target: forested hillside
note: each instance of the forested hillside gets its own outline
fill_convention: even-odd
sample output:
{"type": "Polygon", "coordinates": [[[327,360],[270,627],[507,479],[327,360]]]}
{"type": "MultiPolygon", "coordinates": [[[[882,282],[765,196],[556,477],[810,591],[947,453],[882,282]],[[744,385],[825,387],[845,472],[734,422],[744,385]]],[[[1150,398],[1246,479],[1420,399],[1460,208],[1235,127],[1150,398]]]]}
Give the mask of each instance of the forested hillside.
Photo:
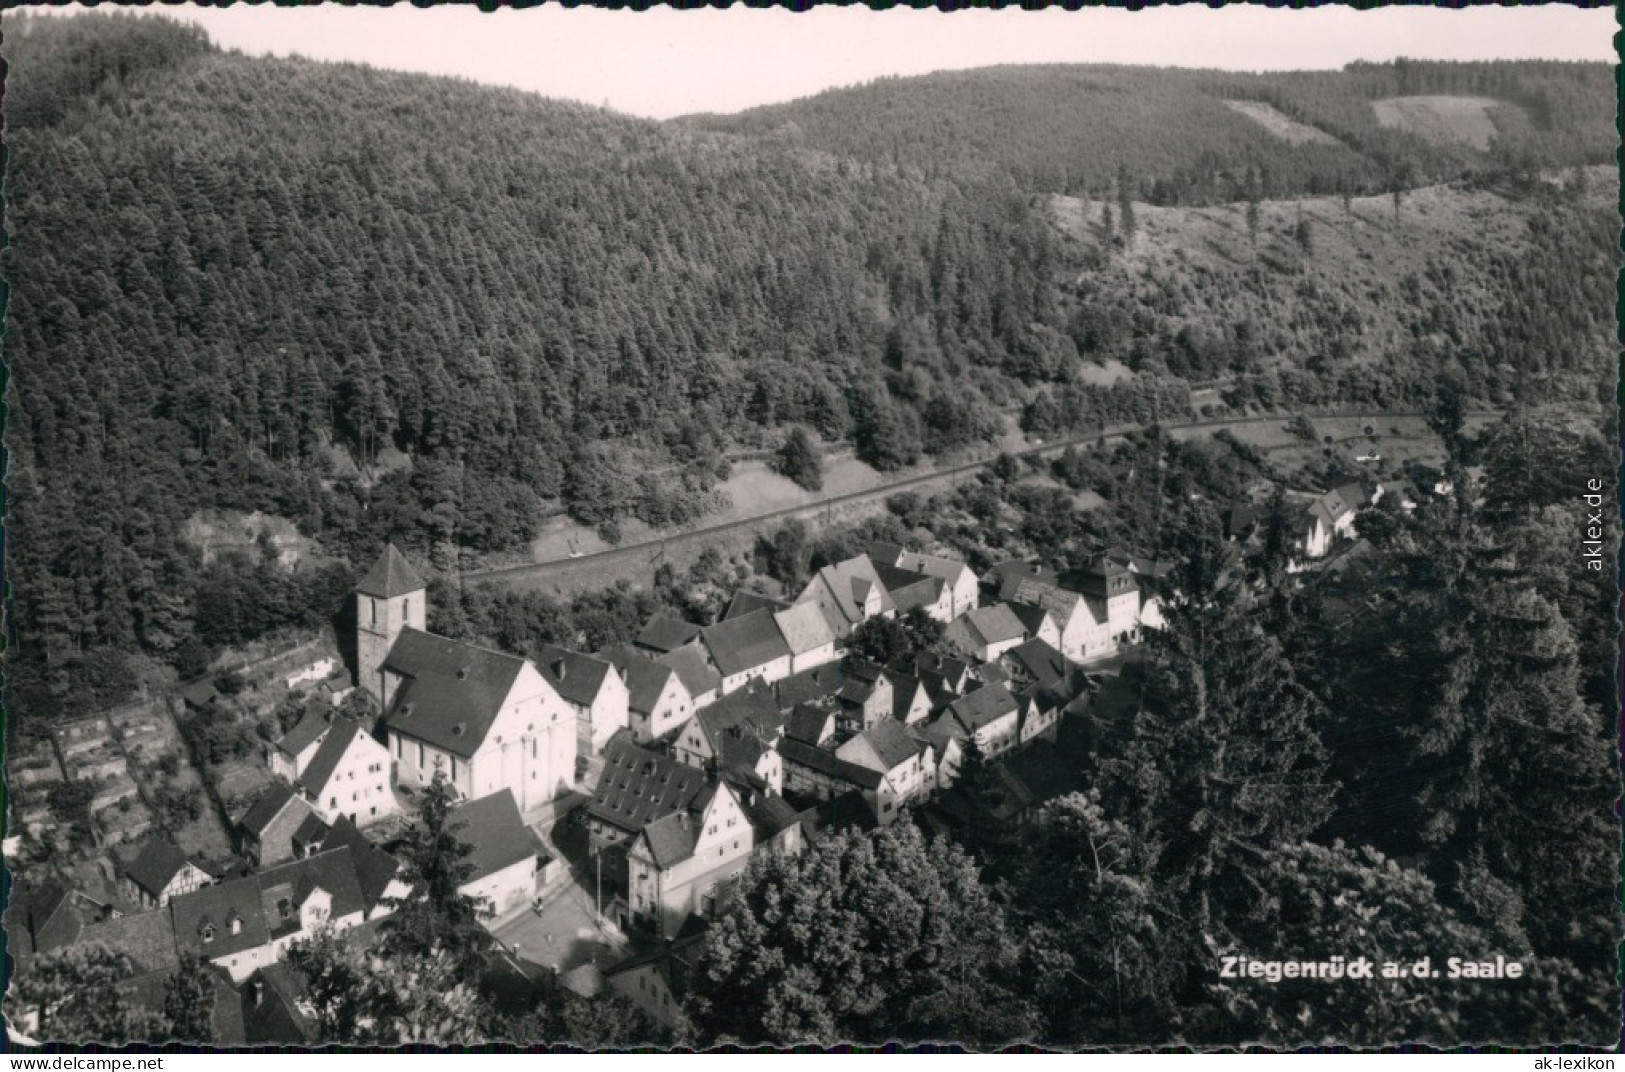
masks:
{"type": "MultiPolygon", "coordinates": [[[[1470,393],[1487,397],[1514,384],[1538,398],[1575,394],[1524,374],[1582,370],[1612,272],[1599,269],[1613,236],[1601,191],[1535,182],[1520,164],[1479,176],[1494,229],[1463,215],[1453,241],[1406,203],[1376,250],[1436,245],[1406,278],[1383,282],[1415,307],[1368,330],[1351,322],[1338,295],[1345,261],[1331,232],[1281,238],[1283,205],[1265,194],[1319,187],[1339,173],[1383,182],[1381,145],[1404,144],[1428,174],[1489,158],[1338,116],[1337,75],[1307,77],[1298,104],[1241,79],[1233,96],[1270,101],[1352,145],[1291,147],[1220,99],[1187,97],[1204,73],[1063,74],[1079,84],[1074,118],[1101,170],[1084,187],[1133,176],[1086,213],[1032,193],[1033,167],[988,168],[1007,144],[958,130],[968,116],[1026,138],[1032,129],[976,108],[879,107],[845,144],[776,129],[763,138],[653,122],[451,80],[218,52],[198,32],[162,19],[129,16],[35,19],[5,21],[7,146],[8,573],[15,595],[9,681],[31,713],[114,699],[130,687],[133,656],[194,673],[216,648],[336,611],[353,565],[391,538],[449,571],[465,556],[523,546],[548,508],[599,526],[633,515],[657,527],[694,522],[711,504],[730,449],[776,447],[797,424],[887,470],[997,436],[1003,410],[1040,429],[1186,413],[1185,379],[1224,379],[1235,406],[1323,399],[1361,383],[1369,398],[1413,404],[1432,377],[1387,379],[1399,331],[1405,362],[1453,361],[1470,393]],[[329,568],[291,578],[272,568],[203,567],[180,533],[197,510],[260,511],[288,518],[328,556],[329,568]],[[1145,201],[1222,197],[1240,167],[1265,219],[1260,238],[1226,240],[1226,264],[1179,263],[1145,201]],[[1108,387],[1088,377],[1089,363],[1114,358],[1143,374],[1108,387]],[[1106,132],[1097,93],[1110,91],[1134,121],[1106,132]],[[909,152],[864,149],[877,123],[909,152]],[[1311,364],[1304,379],[1281,381],[1281,363],[1311,364]]],[[[1547,162],[1592,158],[1591,68],[1464,68],[1465,88],[1515,101],[1547,162]]],[[[1430,92],[1438,87],[1374,68],[1369,93],[1430,92]]],[[[1060,73],[1040,71],[1032,85],[998,71],[1019,104],[1060,73]]]]}
{"type": "Polygon", "coordinates": [[[694,116],[685,121],[698,128],[763,135],[857,159],[900,164],[929,175],[995,169],[1015,175],[1024,187],[1044,192],[1085,195],[1127,183],[1134,195],[1159,204],[1207,204],[1258,197],[1377,192],[1502,168],[1518,161],[1536,160],[1547,166],[1611,163],[1615,146],[1613,78],[1607,65],[1548,62],[1452,63],[1402,60],[1383,64],[1358,63],[1338,72],[1243,73],[1081,65],[1005,67],[886,79],[729,116],[694,116]],[[1372,102],[1436,94],[1490,99],[1497,142],[1485,152],[1381,123],[1372,102]],[[1232,101],[1261,103],[1325,136],[1316,143],[1292,144],[1227,104],[1232,101]]]}

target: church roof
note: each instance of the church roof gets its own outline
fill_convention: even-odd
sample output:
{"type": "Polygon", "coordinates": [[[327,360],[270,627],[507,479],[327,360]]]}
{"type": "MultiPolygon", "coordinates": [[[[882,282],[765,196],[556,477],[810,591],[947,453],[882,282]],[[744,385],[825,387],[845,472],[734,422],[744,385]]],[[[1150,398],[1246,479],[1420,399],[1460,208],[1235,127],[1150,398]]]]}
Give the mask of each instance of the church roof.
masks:
{"type": "Polygon", "coordinates": [[[355,588],[358,593],[380,598],[390,598],[422,590],[426,587],[424,581],[394,544],[390,542],[355,588]]]}
{"type": "Polygon", "coordinates": [[[480,748],[525,665],[524,659],[445,638],[408,627],[399,634],[383,664],[383,669],[405,677],[395,694],[386,721],[388,728],[458,756],[470,757],[480,748]]]}

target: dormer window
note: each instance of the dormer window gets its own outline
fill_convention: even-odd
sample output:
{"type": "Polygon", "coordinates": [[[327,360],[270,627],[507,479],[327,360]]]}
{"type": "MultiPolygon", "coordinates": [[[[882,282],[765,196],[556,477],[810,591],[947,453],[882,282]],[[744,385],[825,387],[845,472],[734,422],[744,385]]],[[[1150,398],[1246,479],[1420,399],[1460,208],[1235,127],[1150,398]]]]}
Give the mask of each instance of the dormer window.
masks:
{"type": "Polygon", "coordinates": [[[228,922],[229,931],[233,935],[237,935],[241,933],[242,929],[242,920],[234,911],[228,922]]]}
{"type": "Polygon", "coordinates": [[[291,918],[293,913],[291,900],[285,897],[279,899],[277,903],[277,907],[280,919],[287,920],[291,918]]]}
{"type": "Polygon", "coordinates": [[[215,928],[211,922],[206,919],[200,922],[199,931],[201,939],[204,944],[209,944],[214,940],[215,934],[215,928]]]}

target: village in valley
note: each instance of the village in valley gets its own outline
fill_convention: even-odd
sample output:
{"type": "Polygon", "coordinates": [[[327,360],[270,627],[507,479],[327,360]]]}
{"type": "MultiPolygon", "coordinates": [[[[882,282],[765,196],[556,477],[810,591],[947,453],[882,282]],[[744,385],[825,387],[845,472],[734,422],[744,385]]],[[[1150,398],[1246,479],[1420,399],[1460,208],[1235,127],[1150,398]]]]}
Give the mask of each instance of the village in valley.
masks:
{"type": "MultiPolygon", "coordinates": [[[[818,568],[792,600],[739,590],[711,626],[657,613],[632,642],[590,652],[546,645],[535,660],[430,633],[424,574],[390,543],[354,588],[354,669],[311,640],[182,688],[172,705],[161,699],[61,727],[45,749],[15,761],[22,799],[10,857],[49,844],[50,879],[28,883],[8,915],[13,955],[25,974],[32,956],[99,943],[128,956],[139,975],[124,985],[150,996],[188,954],[213,966],[215,1033],[220,1041],[311,1043],[317,1035],[300,976],[284,963],[289,947],[327,931],[366,943],[409,890],[393,849],[432,782],[453,799],[450,830],[468,848],[468,874],[460,886],[494,939],[491,968],[533,986],[621,996],[665,1030],[681,1026],[685,982],[714,916],[753,857],[796,852],[828,832],[912,821],[941,834],[978,818],[1006,824],[1080,786],[1093,721],[1124,701],[1113,684],[1160,619],[1170,566],[1116,550],[1067,575],[1034,561],[1003,561],[980,575],[957,558],[875,542],[865,553],[818,568]],[[243,757],[211,757],[206,727],[259,706],[284,728],[243,757]],[[49,789],[91,785],[92,837],[53,818],[49,789]],[[196,807],[156,823],[152,805],[181,785],[204,797],[195,759],[229,824],[196,807]],[[860,653],[888,628],[931,641],[880,663],[860,653]],[[955,790],[967,761],[985,770],[976,793],[955,790]]],[[[1292,514],[1293,569],[1320,568],[1358,548],[1354,515],[1389,493],[1410,510],[1411,484],[1354,482],[1297,504],[1292,514]]],[[[1223,515],[1233,546],[1258,540],[1268,507],[1242,504],[1223,515]]]]}

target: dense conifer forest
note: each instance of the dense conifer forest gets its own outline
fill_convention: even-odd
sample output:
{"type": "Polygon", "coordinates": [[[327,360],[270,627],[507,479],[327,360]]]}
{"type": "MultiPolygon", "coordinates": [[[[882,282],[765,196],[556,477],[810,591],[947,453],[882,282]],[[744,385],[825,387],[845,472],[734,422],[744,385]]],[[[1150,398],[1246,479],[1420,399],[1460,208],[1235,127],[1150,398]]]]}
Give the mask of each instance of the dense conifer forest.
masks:
{"type": "Polygon", "coordinates": [[[351,569],[391,537],[449,571],[467,558],[524,546],[547,509],[599,526],[633,515],[657,527],[693,523],[710,508],[732,451],[779,449],[799,427],[885,471],[996,438],[1011,419],[1038,431],[1189,414],[1188,382],[1221,380],[1235,409],[1338,400],[1415,405],[1442,354],[1472,396],[1495,402],[1514,388],[1536,396],[1596,398],[1589,330],[1605,316],[1610,225],[1599,190],[1543,181],[1527,166],[1593,163],[1613,112],[1606,70],[1558,65],[1400,66],[1255,80],[1202,72],[1006,70],[879,84],[734,119],[656,123],[459,81],[217,51],[199,32],[157,17],[8,18],[7,142],[8,575],[14,596],[8,673],[16,702],[38,719],[125,694],[143,663],[195,673],[219,647],[336,612],[351,569]],[[1146,258],[1153,204],[1265,201],[1319,191],[1345,173],[1364,191],[1453,178],[1493,192],[1505,230],[1480,238],[1471,226],[1386,295],[1338,298],[1330,235],[1263,236],[1256,258],[1214,274],[1146,258]],[[1483,154],[1377,128],[1349,100],[1451,90],[1510,100],[1505,146],[1483,154]],[[269,566],[204,568],[182,529],[199,510],[261,511],[293,520],[328,565],[292,578],[269,566]],[[1344,143],[1293,148],[1224,105],[1228,99],[1264,100],[1344,143]],[[1050,158],[1031,104],[1059,93],[1077,125],[1050,158]],[[1361,324],[1398,294],[1406,305],[1406,345],[1361,324]],[[1080,227],[1064,224],[1049,191],[1097,195],[1080,227]],[[1136,374],[1108,387],[1080,374],[1112,359],[1136,374]],[[983,103],[921,112],[939,88],[983,103]],[[1101,109],[1101,93],[1133,104],[1101,109]]]}

